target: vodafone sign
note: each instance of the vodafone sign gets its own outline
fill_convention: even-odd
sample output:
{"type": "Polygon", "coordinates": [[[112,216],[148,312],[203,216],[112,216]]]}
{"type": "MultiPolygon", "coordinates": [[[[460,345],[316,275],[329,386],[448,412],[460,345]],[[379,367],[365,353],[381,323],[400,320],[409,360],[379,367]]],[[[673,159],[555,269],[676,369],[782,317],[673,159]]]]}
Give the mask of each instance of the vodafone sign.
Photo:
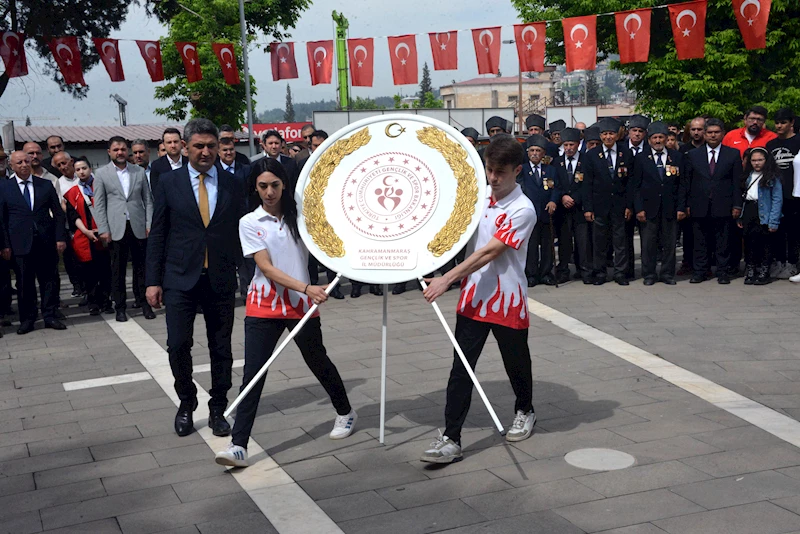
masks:
{"type": "MultiPolygon", "coordinates": [[[[264,132],[270,130],[277,130],[282,136],[286,142],[298,142],[303,141],[301,134],[302,128],[313,123],[309,122],[300,122],[298,123],[277,123],[253,124],[253,132],[254,136],[259,136],[264,132]]],[[[248,129],[247,125],[242,125],[242,131],[247,133],[248,129]]]]}

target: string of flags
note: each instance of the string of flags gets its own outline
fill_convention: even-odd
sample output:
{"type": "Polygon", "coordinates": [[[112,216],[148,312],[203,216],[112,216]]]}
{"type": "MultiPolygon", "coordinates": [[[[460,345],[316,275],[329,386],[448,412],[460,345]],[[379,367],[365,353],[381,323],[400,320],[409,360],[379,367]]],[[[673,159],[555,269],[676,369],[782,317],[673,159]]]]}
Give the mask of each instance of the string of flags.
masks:
{"type": "MultiPolygon", "coordinates": [[[[561,19],[567,71],[596,69],[597,43],[597,16],[614,16],[620,59],[623,64],[648,61],[650,48],[651,14],[653,9],[668,8],[678,60],[704,58],[707,0],[694,0],[688,2],[627,11],[561,19]]],[[[752,50],[766,48],[766,31],[772,0],[732,0],[734,13],[746,48],[752,50]]],[[[545,43],[547,23],[556,21],[542,21],[514,25],[513,29],[521,72],[543,72],[545,64],[545,43]]],[[[387,37],[394,85],[417,84],[419,71],[416,34],[387,37]]],[[[374,78],[374,38],[352,38],[346,40],[352,86],[372,87],[374,78]]],[[[85,85],[77,36],[51,38],[48,45],[66,84],[85,85]]],[[[498,74],[499,68],[502,26],[471,29],[476,60],[479,74],[498,74]]],[[[306,42],[306,52],[312,85],[332,83],[334,45],[332,40],[306,42]]],[[[0,39],[0,53],[9,77],[26,76],[28,72],[24,46],[25,34],[6,30],[0,39]]],[[[459,64],[457,47],[459,30],[428,33],[435,70],[456,70],[459,64]]],[[[271,71],[274,81],[299,78],[294,41],[270,44],[271,71]]],[[[117,39],[93,38],[93,43],[112,82],[125,81],[117,39]]],[[[213,43],[212,47],[227,84],[234,85],[241,83],[233,43],[213,43]]],[[[164,81],[160,41],[136,40],[152,82],[164,81]]],[[[196,42],[174,42],[184,66],[188,84],[203,80],[196,42]]]]}

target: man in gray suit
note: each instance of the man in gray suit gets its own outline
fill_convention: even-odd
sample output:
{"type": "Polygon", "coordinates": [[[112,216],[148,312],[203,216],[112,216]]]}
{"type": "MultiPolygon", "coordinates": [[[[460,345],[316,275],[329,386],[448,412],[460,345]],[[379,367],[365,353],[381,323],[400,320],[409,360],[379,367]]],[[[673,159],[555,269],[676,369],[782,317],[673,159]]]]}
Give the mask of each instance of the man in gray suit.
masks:
{"type": "MultiPolygon", "coordinates": [[[[121,137],[112,137],[109,142],[108,153],[112,161],[95,172],[94,193],[94,215],[102,243],[110,248],[112,276],[112,292],[115,303],[116,320],[120,322],[127,321],[126,310],[126,273],[129,256],[132,260],[134,284],[140,286],[134,289],[140,295],[145,295],[144,274],[146,239],[150,231],[153,212],[153,198],[144,169],[136,165],[127,163],[128,151],[127,141],[121,137]]],[[[142,299],[143,316],[147,319],[154,319],[155,315],[150,306],[142,299]]]]}

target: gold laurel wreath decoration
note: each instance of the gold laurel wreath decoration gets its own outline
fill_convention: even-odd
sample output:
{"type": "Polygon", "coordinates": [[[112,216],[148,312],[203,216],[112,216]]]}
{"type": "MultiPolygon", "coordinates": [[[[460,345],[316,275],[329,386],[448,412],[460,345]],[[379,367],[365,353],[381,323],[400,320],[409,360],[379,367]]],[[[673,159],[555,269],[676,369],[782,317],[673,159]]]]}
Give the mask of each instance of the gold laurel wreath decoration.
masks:
{"type": "Polygon", "coordinates": [[[478,195],[478,190],[474,168],[468,164],[468,152],[456,142],[448,138],[445,132],[435,127],[425,127],[417,132],[417,136],[420,142],[438,151],[445,158],[457,180],[456,200],[453,210],[445,225],[428,245],[428,249],[434,256],[439,257],[451,249],[459,240],[469,224],[474,214],[478,195]]]}
{"type": "Polygon", "coordinates": [[[348,138],[338,140],[319,158],[310,174],[310,178],[304,192],[303,205],[303,213],[307,230],[317,246],[330,257],[334,258],[345,257],[344,245],[327,220],[323,198],[330,176],[344,158],[370,142],[371,138],[368,128],[364,128],[348,138]]]}

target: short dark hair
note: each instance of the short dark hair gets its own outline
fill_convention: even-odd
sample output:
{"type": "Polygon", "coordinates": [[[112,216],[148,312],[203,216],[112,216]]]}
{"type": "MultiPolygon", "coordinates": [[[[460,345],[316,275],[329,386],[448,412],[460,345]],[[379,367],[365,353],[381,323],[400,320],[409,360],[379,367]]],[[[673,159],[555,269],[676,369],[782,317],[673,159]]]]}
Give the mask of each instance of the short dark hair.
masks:
{"type": "Polygon", "coordinates": [[[73,164],[77,164],[79,162],[85,162],[91,169],[91,164],[86,156],[81,156],[74,158],[73,163],[73,164]]]}
{"type": "Polygon", "coordinates": [[[188,143],[194,135],[212,135],[215,139],[219,139],[219,131],[212,121],[204,118],[196,118],[188,121],[184,128],[184,138],[188,143]]]}
{"type": "Polygon", "coordinates": [[[775,122],[782,121],[790,122],[794,121],[796,117],[793,111],[789,108],[780,108],[775,112],[774,119],[775,122]]]}
{"type": "Polygon", "coordinates": [[[706,131],[709,127],[714,126],[718,127],[725,131],[725,126],[723,121],[717,118],[710,117],[705,120],[704,128],[706,131]]]}
{"type": "Polygon", "coordinates": [[[499,134],[494,136],[484,153],[484,158],[487,163],[491,162],[493,164],[502,167],[509,165],[513,167],[523,164],[527,157],[526,152],[521,143],[517,139],[510,135],[506,134],[499,134]]]}
{"type": "Polygon", "coordinates": [[[329,137],[326,131],[322,130],[315,130],[311,135],[312,139],[314,137],[322,138],[321,139],[325,140],[329,137]]]}
{"type": "Polygon", "coordinates": [[[745,113],[744,116],[745,117],[749,116],[751,113],[754,114],[760,115],[766,118],[768,116],[768,112],[766,108],[762,106],[758,105],[751,106],[745,113]]]}
{"type": "Polygon", "coordinates": [[[234,132],[234,129],[228,124],[223,124],[219,126],[219,131],[220,133],[225,132],[234,132]]]}
{"type": "Polygon", "coordinates": [[[262,134],[262,141],[266,141],[269,137],[275,137],[279,138],[282,143],[284,139],[281,134],[277,130],[271,129],[272,130],[268,130],[262,134]]]}
{"type": "Polygon", "coordinates": [[[116,143],[120,143],[125,144],[126,148],[128,145],[127,140],[124,138],[120,136],[114,136],[109,139],[108,144],[108,148],[111,148],[112,145],[116,143]]]}
{"type": "Polygon", "coordinates": [[[149,144],[148,143],[145,139],[137,138],[138,139],[134,139],[131,143],[131,147],[135,145],[142,145],[149,148],[149,144]]]}
{"type": "Polygon", "coordinates": [[[182,140],[182,136],[180,131],[176,128],[172,127],[168,127],[163,131],[161,139],[163,143],[165,135],[170,134],[177,134],[182,140]]]}
{"type": "Polygon", "coordinates": [[[231,146],[235,146],[235,142],[234,140],[227,137],[225,138],[221,138],[219,139],[219,143],[220,145],[231,146]]]}
{"type": "Polygon", "coordinates": [[[46,143],[52,138],[58,138],[61,143],[63,144],[64,143],[63,138],[59,135],[51,135],[46,138],[46,143]]]}

